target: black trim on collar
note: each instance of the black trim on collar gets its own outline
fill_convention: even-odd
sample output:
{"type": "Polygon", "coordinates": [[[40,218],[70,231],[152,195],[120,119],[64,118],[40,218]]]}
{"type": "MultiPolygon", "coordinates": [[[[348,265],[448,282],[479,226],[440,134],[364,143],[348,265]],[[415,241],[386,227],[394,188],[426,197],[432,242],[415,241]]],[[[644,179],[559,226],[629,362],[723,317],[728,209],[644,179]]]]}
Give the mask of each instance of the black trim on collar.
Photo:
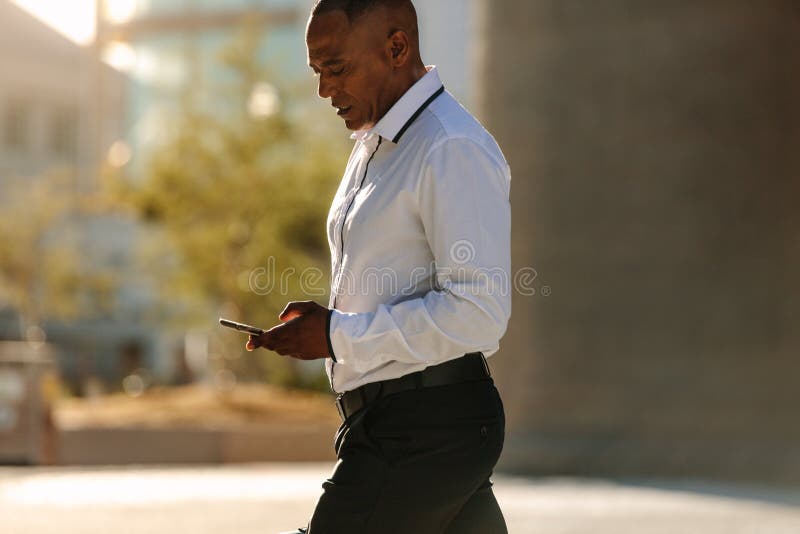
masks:
{"type": "Polygon", "coordinates": [[[444,92],[445,89],[443,85],[432,95],[422,105],[409,119],[400,130],[397,134],[392,141],[395,144],[397,144],[403,135],[410,126],[429,105],[444,92]]]}

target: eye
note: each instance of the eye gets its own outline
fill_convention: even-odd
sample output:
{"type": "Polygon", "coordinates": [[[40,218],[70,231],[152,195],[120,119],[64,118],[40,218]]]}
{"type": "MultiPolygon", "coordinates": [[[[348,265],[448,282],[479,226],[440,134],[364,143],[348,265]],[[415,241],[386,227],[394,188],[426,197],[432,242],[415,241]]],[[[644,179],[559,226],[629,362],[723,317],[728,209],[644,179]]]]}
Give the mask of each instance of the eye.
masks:
{"type": "Polygon", "coordinates": [[[331,70],[330,73],[333,76],[337,76],[341,75],[344,71],[345,70],[344,67],[342,67],[337,70],[331,70]]]}

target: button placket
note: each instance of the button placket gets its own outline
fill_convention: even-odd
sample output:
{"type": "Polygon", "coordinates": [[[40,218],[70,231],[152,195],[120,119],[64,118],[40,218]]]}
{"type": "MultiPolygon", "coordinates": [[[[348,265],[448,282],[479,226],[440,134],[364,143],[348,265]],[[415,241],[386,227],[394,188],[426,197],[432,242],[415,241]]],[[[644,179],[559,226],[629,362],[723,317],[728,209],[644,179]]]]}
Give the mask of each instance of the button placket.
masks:
{"type": "Polygon", "coordinates": [[[340,287],[343,272],[345,225],[347,217],[354,204],[359,192],[362,190],[367,177],[370,165],[379,149],[383,139],[375,134],[370,134],[361,141],[363,146],[366,150],[365,156],[369,154],[361,179],[357,183],[354,188],[349,191],[343,204],[346,207],[342,213],[338,223],[339,233],[339,252],[338,263],[334,277],[334,285],[335,289],[333,303],[336,304],[336,297],[341,288],[340,287]]]}
{"type": "MultiPolygon", "coordinates": [[[[348,193],[343,204],[347,206],[342,214],[339,222],[340,250],[337,268],[335,272],[333,286],[335,288],[332,293],[332,308],[335,308],[340,287],[342,274],[344,251],[344,227],[347,216],[358,193],[360,191],[367,176],[370,165],[381,144],[382,140],[378,135],[377,140],[372,146],[374,147],[366,163],[363,176],[357,186],[353,189],[352,196],[348,193]]],[[[334,379],[335,375],[335,362],[331,360],[325,365],[329,365],[330,384],[332,391],[336,392],[334,379]]],[[[369,135],[364,141],[364,147],[368,146],[373,140],[369,135]]]]}

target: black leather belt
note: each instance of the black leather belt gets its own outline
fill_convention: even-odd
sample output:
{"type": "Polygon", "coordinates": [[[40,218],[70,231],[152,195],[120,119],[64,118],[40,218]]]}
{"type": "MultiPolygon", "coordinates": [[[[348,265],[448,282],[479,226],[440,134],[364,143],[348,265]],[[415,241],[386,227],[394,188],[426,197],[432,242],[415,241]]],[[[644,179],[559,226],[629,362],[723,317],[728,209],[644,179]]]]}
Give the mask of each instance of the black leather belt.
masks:
{"type": "Polygon", "coordinates": [[[444,363],[429,367],[421,371],[409,374],[399,378],[370,383],[339,395],[336,400],[336,405],[340,416],[344,420],[380,398],[404,391],[481,380],[492,377],[484,355],[480,352],[474,352],[444,363]]]}

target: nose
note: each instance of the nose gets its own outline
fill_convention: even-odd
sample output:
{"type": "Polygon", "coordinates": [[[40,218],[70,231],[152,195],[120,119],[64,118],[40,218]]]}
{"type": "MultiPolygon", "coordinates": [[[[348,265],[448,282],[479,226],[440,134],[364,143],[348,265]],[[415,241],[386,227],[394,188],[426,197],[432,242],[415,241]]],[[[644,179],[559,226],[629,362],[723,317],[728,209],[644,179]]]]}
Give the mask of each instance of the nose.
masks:
{"type": "Polygon", "coordinates": [[[324,75],[325,74],[320,74],[318,78],[318,93],[319,97],[324,99],[333,97],[335,95],[336,91],[334,84],[331,82],[330,78],[324,75]]]}

